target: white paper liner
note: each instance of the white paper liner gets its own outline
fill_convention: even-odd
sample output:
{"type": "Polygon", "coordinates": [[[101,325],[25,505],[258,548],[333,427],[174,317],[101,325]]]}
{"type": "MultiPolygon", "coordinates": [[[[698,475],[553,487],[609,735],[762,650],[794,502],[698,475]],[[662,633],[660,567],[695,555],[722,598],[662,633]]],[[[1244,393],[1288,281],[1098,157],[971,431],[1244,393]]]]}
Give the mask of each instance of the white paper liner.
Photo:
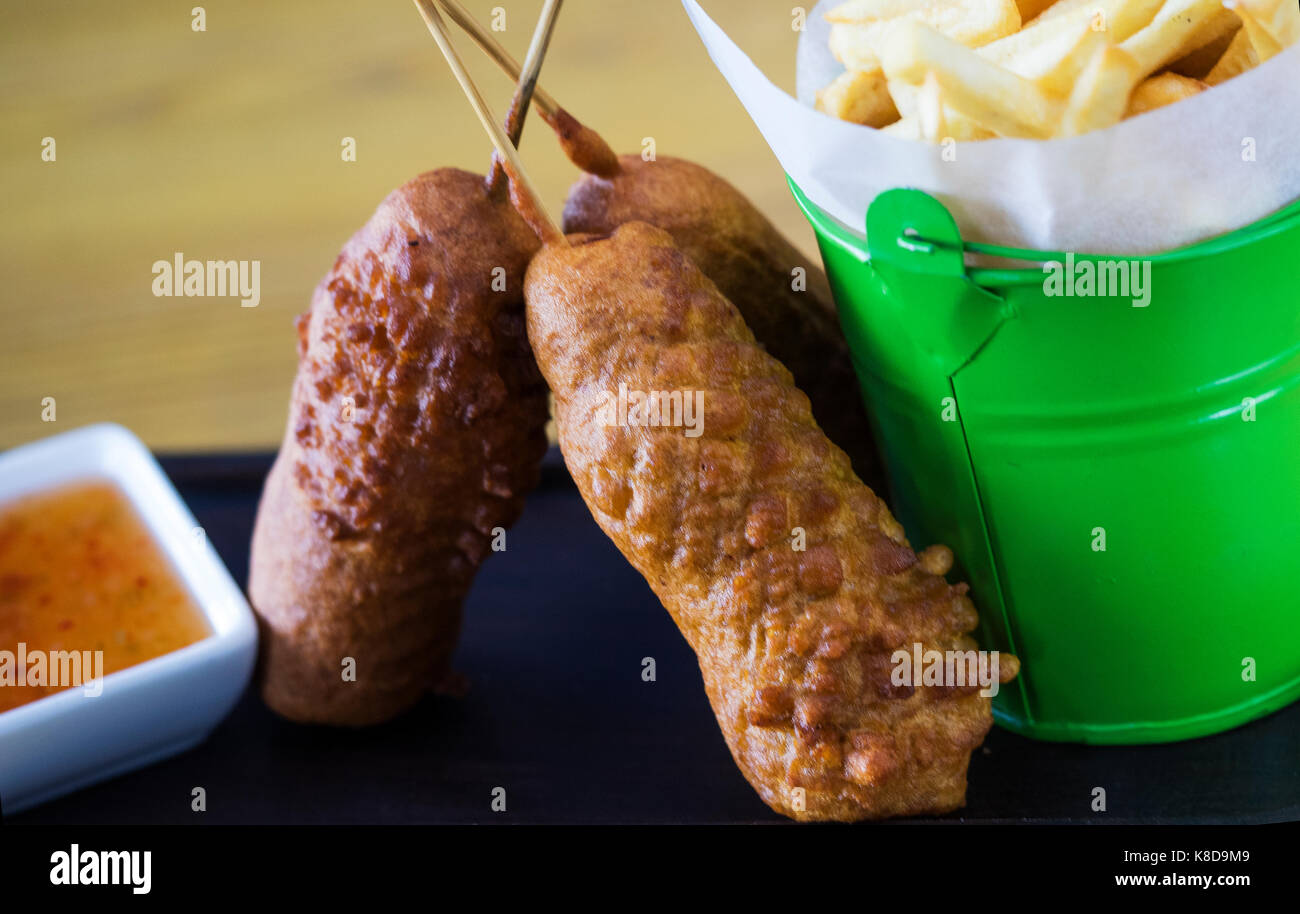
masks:
{"type": "Polygon", "coordinates": [[[935,195],[950,210],[967,240],[1038,250],[1138,255],[1172,249],[1247,225],[1300,198],[1300,46],[1293,47],[1254,70],[1189,99],[1084,136],[1050,141],[1003,139],[957,144],[955,161],[943,161],[941,147],[900,139],[823,115],[810,106],[815,92],[843,70],[827,49],[828,26],[823,14],[839,0],[825,0],[809,13],[797,56],[798,100],[774,86],[694,0],[682,1],[709,53],[789,175],[817,206],[859,232],[864,228],[867,205],[881,192],[896,187],[915,187],[935,195]]]}

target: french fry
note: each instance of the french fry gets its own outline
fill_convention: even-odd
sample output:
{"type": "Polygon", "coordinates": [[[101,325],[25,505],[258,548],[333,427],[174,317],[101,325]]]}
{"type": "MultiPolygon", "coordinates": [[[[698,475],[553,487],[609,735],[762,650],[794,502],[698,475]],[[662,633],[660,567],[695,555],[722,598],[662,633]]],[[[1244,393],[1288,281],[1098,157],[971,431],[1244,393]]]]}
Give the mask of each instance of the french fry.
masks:
{"type": "Polygon", "coordinates": [[[1214,86],[1243,73],[1259,65],[1260,59],[1247,30],[1243,27],[1236,34],[1223,55],[1205,77],[1204,81],[1210,86],[1214,86]]]}
{"type": "Polygon", "coordinates": [[[1131,93],[1140,78],[1139,64],[1132,56],[1114,45],[1106,43],[1098,47],[1077,81],[1065,107],[1059,127],[1059,135],[1066,137],[1075,136],[1111,126],[1123,117],[1131,93]]]}
{"type": "MultiPolygon", "coordinates": [[[[1100,48],[1110,43],[1108,32],[1093,30],[1091,21],[1071,20],[1071,27],[1053,31],[1032,63],[1025,56],[1018,61],[1027,72],[1018,74],[1028,76],[1037,74],[1034,82],[1047,92],[1064,97],[1069,96],[1081,74],[1100,48]]],[[[961,114],[949,111],[948,120],[950,133],[973,133],[979,127],[972,123],[962,125],[962,121],[970,121],[961,114]]],[[[907,84],[896,81],[890,84],[890,92],[896,95],[907,90],[907,84]]],[[[914,106],[909,108],[909,112],[914,111],[914,106]]]]}
{"type": "Polygon", "coordinates": [[[1225,5],[1237,13],[1261,62],[1266,61],[1287,47],[1300,42],[1300,6],[1290,0],[1225,0],[1225,5]]]}
{"type": "Polygon", "coordinates": [[[1147,79],[1138,85],[1133,91],[1124,115],[1125,119],[1154,110],[1196,95],[1210,88],[1207,84],[1199,80],[1182,76],[1171,72],[1165,72],[1147,79]]]}
{"type": "Polygon", "coordinates": [[[1120,46],[1137,60],[1144,77],[1182,56],[1194,47],[1195,37],[1208,21],[1224,12],[1222,0],[1167,0],[1150,24],[1122,42],[1120,46]]]}
{"type": "Polygon", "coordinates": [[[827,13],[826,18],[830,23],[863,24],[907,18],[913,18],[968,46],[984,43],[1015,31],[1022,23],[1016,0],[849,0],[827,13]]]}
{"type": "Polygon", "coordinates": [[[1048,9],[1059,2],[1057,0],[1016,0],[1022,23],[1028,23],[1044,13],[1048,9]]]}
{"type": "Polygon", "coordinates": [[[935,74],[932,72],[927,74],[917,95],[917,116],[920,126],[922,139],[932,144],[939,144],[950,135],[947,125],[940,83],[935,74]]]}
{"type": "Polygon", "coordinates": [[[1271,33],[1255,15],[1248,10],[1242,9],[1239,13],[1243,22],[1243,29],[1247,34],[1254,49],[1261,62],[1270,59],[1282,50],[1282,45],[1271,33]]]}
{"type": "Polygon", "coordinates": [[[839,119],[872,127],[879,128],[898,120],[900,115],[890,94],[883,72],[878,70],[868,72],[848,70],[816,94],[816,109],[839,119]]]}
{"type": "MultiPolygon", "coordinates": [[[[945,104],[944,109],[944,117],[946,129],[945,139],[949,138],[958,142],[973,142],[996,138],[997,134],[980,126],[968,118],[962,117],[945,104]]],[[[918,113],[903,118],[883,128],[880,132],[902,139],[921,141],[925,139],[918,113]]]]}
{"type": "Polygon", "coordinates": [[[1188,40],[1186,47],[1189,54],[1223,40],[1226,49],[1226,42],[1242,25],[1242,21],[1236,13],[1225,6],[1207,19],[1188,40]]]}
{"type": "Polygon", "coordinates": [[[1058,0],[1049,5],[1032,20],[1027,21],[1031,24],[1041,24],[1042,21],[1059,16],[1071,14],[1080,7],[1090,6],[1095,7],[1097,4],[1096,0],[1058,0]]]}
{"type": "Polygon", "coordinates": [[[1124,41],[1149,23],[1166,0],[1061,0],[1045,13],[1018,32],[979,48],[980,55],[1025,77],[1035,79],[1052,70],[1069,51],[1077,45],[1080,29],[1086,27],[1102,33],[1114,43],[1124,41]]]}
{"type": "Polygon", "coordinates": [[[997,136],[1044,139],[1081,134],[1192,96],[1256,66],[1300,40],[1300,7],[1295,0],[846,0],[830,11],[831,45],[841,60],[871,64],[841,77],[818,94],[818,107],[844,119],[873,124],[893,136],[932,142],[942,139],[977,140],[997,136]],[[1009,23],[1019,20],[1020,28],[1007,31],[1009,23]]]}
{"type": "MultiPolygon", "coordinates": [[[[921,94],[924,82],[921,87],[899,80],[888,83],[890,93],[897,105],[901,115],[899,120],[884,128],[884,132],[903,138],[918,140],[925,139],[921,121],[921,94]]],[[[968,117],[943,105],[944,137],[959,141],[977,141],[996,137],[995,133],[981,126],[968,117]]]]}
{"type": "Polygon", "coordinates": [[[1182,76],[1198,79],[1203,79],[1224,55],[1231,43],[1240,32],[1241,26],[1240,18],[1228,11],[1233,20],[1232,27],[1216,38],[1204,44],[1170,64],[1168,69],[1182,76]]]}
{"type": "Polygon", "coordinates": [[[1117,4],[1104,11],[1094,7],[1092,14],[1089,18],[1094,28],[1109,34],[1111,40],[1117,44],[1129,38],[1151,23],[1165,5],[1164,0],[1121,0],[1117,4]]]}
{"type": "MultiPolygon", "coordinates": [[[[921,104],[920,97],[923,86],[917,86],[898,79],[888,83],[890,93],[897,103],[901,115],[900,120],[884,129],[894,135],[919,140],[925,139],[921,123],[921,104]]],[[[995,138],[997,134],[979,124],[969,117],[944,104],[943,115],[945,127],[944,137],[959,141],[976,141],[995,138]]]]}
{"type": "Polygon", "coordinates": [[[881,133],[900,139],[915,141],[922,141],[923,137],[919,119],[916,115],[909,116],[905,115],[896,122],[881,129],[881,133]]]}
{"type": "Polygon", "coordinates": [[[920,84],[932,70],[948,107],[1000,135],[1033,138],[1049,138],[1061,117],[1062,101],[1032,82],[990,62],[963,45],[918,22],[902,19],[893,23],[886,46],[883,66],[887,79],[920,84]]]}
{"type": "MultiPolygon", "coordinates": [[[[1073,34],[1076,25],[1088,19],[1083,9],[1067,9],[1055,15],[1051,15],[1051,10],[1074,2],[1074,0],[1062,0],[1047,13],[1019,31],[982,46],[979,51],[981,56],[1001,66],[1011,66],[1015,61],[1032,59],[1037,49],[1058,39],[1065,33],[1073,34]]],[[[1101,2],[1118,2],[1118,0],[1101,0],[1101,2]]]]}
{"type": "Polygon", "coordinates": [[[916,117],[918,112],[918,103],[919,85],[896,78],[892,80],[887,80],[887,88],[900,114],[900,119],[912,119],[916,117]]]}
{"type": "Polygon", "coordinates": [[[922,22],[966,46],[979,46],[1015,32],[1022,25],[1015,0],[851,0],[828,12],[826,19],[831,22],[830,47],[835,57],[848,68],[869,72],[879,68],[886,35],[892,22],[908,20],[922,22]]]}
{"type": "Polygon", "coordinates": [[[1062,95],[1069,95],[1080,75],[1092,60],[1099,48],[1110,43],[1105,32],[1095,31],[1088,22],[1078,22],[1073,31],[1061,32],[1053,42],[1055,49],[1051,54],[1042,58],[1043,63],[1056,57],[1052,67],[1037,76],[1036,81],[1039,86],[1051,92],[1062,95]]]}
{"type": "MultiPolygon", "coordinates": [[[[1032,43],[1024,42],[1011,53],[994,62],[1012,72],[1031,80],[1037,80],[1054,73],[1060,73],[1058,77],[1049,77],[1049,82],[1055,83],[1060,77],[1068,78],[1070,74],[1063,72],[1063,68],[1068,69],[1070,59],[1076,58],[1080,50],[1091,43],[1090,34],[1101,38],[1101,33],[1093,32],[1087,20],[1076,16],[1062,16],[1052,24],[1036,28],[1032,34],[1035,39],[1032,43]]],[[[981,48],[980,55],[993,60],[994,55],[981,48]]],[[[1075,70],[1073,75],[1083,68],[1081,63],[1075,70]]]]}

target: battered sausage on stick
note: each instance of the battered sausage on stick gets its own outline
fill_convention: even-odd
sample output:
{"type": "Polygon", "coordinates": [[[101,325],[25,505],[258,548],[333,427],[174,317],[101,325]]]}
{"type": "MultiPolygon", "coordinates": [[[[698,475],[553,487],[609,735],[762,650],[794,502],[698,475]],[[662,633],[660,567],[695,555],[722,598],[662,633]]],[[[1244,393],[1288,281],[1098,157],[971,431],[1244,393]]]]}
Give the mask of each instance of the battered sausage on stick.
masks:
{"type": "MultiPolygon", "coordinates": [[[[664,230],[632,221],[605,237],[573,236],[570,247],[550,243],[531,261],[525,287],[530,341],[554,396],[560,443],[567,466],[600,526],[651,585],[698,656],[709,699],[736,762],[767,804],[789,817],[813,820],[850,820],[951,811],[964,803],[967,762],[991,725],[990,700],[971,689],[893,685],[891,655],[899,649],[971,650],[977,618],[964,586],[945,581],[952,557],[944,546],[915,555],[885,505],[854,476],[846,456],[823,435],[789,372],[757,343],[738,311],[664,230]],[[620,384],[640,392],[702,392],[702,436],[692,437],[682,428],[619,424],[609,405],[620,384]],[[807,548],[793,548],[801,529],[807,548]]],[[[1003,657],[1003,679],[1015,674],[1016,659],[1003,657]]]]}
{"type": "Polygon", "coordinates": [[[261,689],[270,708],[295,721],[356,726],[381,722],[407,709],[446,674],[460,627],[461,604],[495,531],[516,520],[527,492],[535,485],[545,447],[546,393],[525,339],[521,293],[523,274],[539,242],[505,197],[489,196],[483,177],[453,168],[423,174],[389,195],[366,225],[348,242],[299,323],[299,364],[285,437],[261,499],[252,544],[249,591],[262,627],[261,689]],[[346,657],[355,663],[355,681],[344,681],[346,657]]]}
{"type": "MultiPolygon", "coordinates": [[[[952,553],[936,546],[917,557],[883,503],[853,475],[847,456],[823,436],[788,371],[759,346],[736,309],[662,230],[634,221],[606,236],[577,237],[571,247],[545,216],[507,138],[497,129],[447,41],[441,19],[426,0],[415,0],[507,165],[516,205],[547,244],[529,266],[525,289],[530,340],[556,398],[556,416],[567,465],[598,522],[654,588],[697,653],[714,711],[741,770],[772,808],[796,818],[850,820],[908,813],[943,812],[962,805],[969,754],[991,726],[989,702],[974,685],[964,688],[911,687],[891,677],[896,648],[972,650],[976,615],[963,586],[946,584],[952,553]],[[703,424],[646,428],[610,409],[621,386],[649,394],[704,395],[703,424]]],[[[1013,677],[1019,663],[1008,657],[1000,679],[1013,677]]]]}
{"type": "MultiPolygon", "coordinates": [[[[879,460],[849,352],[824,271],[799,253],[743,194],[719,176],[697,164],[663,155],[648,163],[638,155],[616,156],[598,134],[581,124],[538,87],[536,99],[539,110],[558,135],[567,157],[587,174],[572,187],[563,214],[563,231],[606,234],[627,221],[644,221],[670,232],[677,244],[739,309],[759,342],[793,373],[797,385],[809,396],[815,416],[831,439],[849,454],[859,476],[878,492],[885,492],[879,460]]],[[[508,75],[518,79],[520,66],[456,0],[438,0],[443,8],[508,75]]]]}
{"type": "Polygon", "coordinates": [[[793,373],[796,385],[809,396],[815,418],[832,441],[848,453],[859,476],[878,493],[886,490],[853,364],[824,271],[804,257],[739,190],[703,166],[681,159],[663,156],[647,163],[638,155],[620,156],[620,171],[613,176],[585,175],[570,190],[563,214],[564,232],[607,234],[628,221],[643,221],[669,232],[675,242],[737,308],[758,341],[793,373]],[[796,288],[796,274],[803,279],[801,288],[796,288]]]}
{"type": "MultiPolygon", "coordinates": [[[[265,487],[253,538],[249,589],[262,626],[261,686],[265,700],[276,712],[297,721],[343,725],[375,724],[402,712],[446,675],[459,630],[462,601],[495,536],[518,517],[524,496],[536,483],[545,446],[546,391],[527,345],[522,302],[523,271],[539,243],[494,181],[453,168],[423,174],[391,194],[345,248],[299,323],[299,365],[285,438],[265,487]]],[[[530,74],[516,93],[507,127],[516,142],[559,0],[548,0],[525,67],[530,74]]]]}

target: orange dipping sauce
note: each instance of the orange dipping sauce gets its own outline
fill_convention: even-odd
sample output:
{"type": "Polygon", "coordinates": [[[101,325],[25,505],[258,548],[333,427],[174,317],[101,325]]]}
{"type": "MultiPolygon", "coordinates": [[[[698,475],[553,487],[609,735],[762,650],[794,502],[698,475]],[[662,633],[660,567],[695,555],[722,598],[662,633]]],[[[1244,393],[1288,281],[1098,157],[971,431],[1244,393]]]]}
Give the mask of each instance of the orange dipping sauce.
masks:
{"type": "Polygon", "coordinates": [[[112,482],[98,480],[75,483],[0,505],[0,713],[81,682],[67,682],[70,655],[55,652],[77,652],[85,661],[84,680],[112,673],[199,641],[211,633],[207,620],[126,496],[112,482]]]}

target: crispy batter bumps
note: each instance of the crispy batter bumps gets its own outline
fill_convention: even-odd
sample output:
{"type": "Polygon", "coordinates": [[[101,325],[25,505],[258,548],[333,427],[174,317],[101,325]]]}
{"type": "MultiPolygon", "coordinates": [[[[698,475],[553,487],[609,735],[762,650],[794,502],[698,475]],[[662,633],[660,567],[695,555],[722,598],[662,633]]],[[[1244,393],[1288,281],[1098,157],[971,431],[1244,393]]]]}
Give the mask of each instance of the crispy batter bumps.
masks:
{"type": "Polygon", "coordinates": [[[667,231],[676,243],[737,307],[758,341],[792,372],[796,383],[810,398],[815,416],[833,442],[848,453],[859,476],[879,490],[883,476],[849,352],[825,274],[792,246],[747,198],[721,177],[695,163],[662,155],[648,163],[636,154],[619,157],[620,171],[609,176],[586,174],[571,188],[564,210],[565,232],[607,234],[625,222],[642,221],[667,231]],[[805,289],[794,289],[794,270],[801,270],[805,289]]]}
{"type": "Polygon", "coordinates": [[[949,811],[963,804],[968,759],[991,725],[990,703],[974,689],[918,688],[891,684],[891,654],[916,642],[941,650],[972,648],[976,614],[963,586],[944,581],[952,555],[941,546],[916,557],[884,504],[853,475],[848,459],[814,424],[807,398],[793,386],[790,373],[757,344],[738,313],[664,231],[634,221],[605,237],[577,237],[572,247],[546,246],[527,273],[528,330],[538,362],[555,395],[560,440],[566,462],[596,520],[655,590],[698,656],[708,696],[735,759],[750,782],[772,808],[793,818],[846,820],[949,811]],[[702,436],[689,438],[680,427],[608,426],[607,397],[621,385],[644,392],[704,390],[702,436]],[[795,527],[806,532],[806,550],[794,549],[795,527]]]}
{"type": "Polygon", "coordinates": [[[423,174],[389,195],[366,225],[348,242],[299,324],[299,362],[285,438],[262,495],[252,545],[249,591],[262,628],[261,686],[266,702],[280,714],[298,721],[346,725],[374,724],[402,712],[445,675],[459,630],[462,602],[479,564],[490,551],[492,530],[513,523],[537,477],[545,448],[546,390],[527,345],[521,292],[525,268],[539,242],[506,199],[487,195],[483,177],[452,168],[423,174]],[[345,657],[355,661],[355,681],[344,681],[345,657]]]}

